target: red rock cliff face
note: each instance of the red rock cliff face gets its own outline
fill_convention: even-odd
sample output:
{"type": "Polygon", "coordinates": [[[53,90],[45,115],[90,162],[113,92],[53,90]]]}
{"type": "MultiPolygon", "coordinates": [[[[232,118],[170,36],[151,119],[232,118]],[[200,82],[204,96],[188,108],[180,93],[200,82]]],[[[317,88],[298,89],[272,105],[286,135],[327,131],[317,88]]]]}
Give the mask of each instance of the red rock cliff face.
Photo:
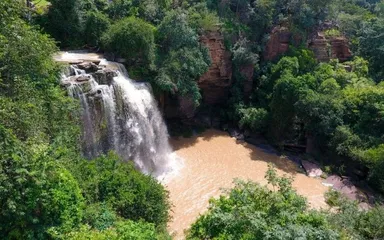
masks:
{"type": "Polygon", "coordinates": [[[208,71],[198,80],[198,84],[201,90],[202,90],[203,102],[207,104],[218,104],[226,101],[228,97],[230,87],[232,83],[231,79],[232,77],[232,70],[231,53],[225,49],[224,42],[224,38],[220,32],[208,32],[203,35],[200,39],[201,42],[209,48],[211,59],[211,65],[208,71]]]}
{"type": "MultiPolygon", "coordinates": [[[[326,62],[332,59],[339,59],[341,62],[349,60],[352,56],[349,46],[348,41],[345,37],[326,37],[323,31],[317,30],[307,39],[307,47],[314,51],[317,60],[322,62],[326,62]]],[[[279,56],[287,52],[290,44],[299,43],[301,40],[299,36],[294,36],[289,32],[288,28],[284,27],[277,26],[270,32],[270,37],[268,41],[263,55],[265,60],[274,60],[279,56]],[[291,39],[294,38],[294,41],[291,39]]]]}
{"type": "Polygon", "coordinates": [[[264,53],[264,59],[267,60],[273,60],[277,57],[285,53],[289,48],[290,43],[292,34],[290,33],[288,29],[284,27],[277,26],[270,32],[270,37],[267,43],[264,53]]]}
{"type": "Polygon", "coordinates": [[[349,46],[348,41],[345,37],[326,37],[323,32],[316,32],[316,34],[309,40],[308,47],[314,52],[317,59],[322,62],[326,62],[332,59],[339,59],[341,62],[349,60],[352,56],[349,46]]]}

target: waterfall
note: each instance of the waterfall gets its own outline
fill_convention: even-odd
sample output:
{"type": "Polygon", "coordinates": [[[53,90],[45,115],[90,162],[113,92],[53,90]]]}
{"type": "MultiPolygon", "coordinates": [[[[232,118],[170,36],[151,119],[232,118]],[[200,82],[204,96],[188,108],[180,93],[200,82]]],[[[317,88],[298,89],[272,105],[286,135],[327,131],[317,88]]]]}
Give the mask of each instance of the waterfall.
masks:
{"type": "Polygon", "coordinates": [[[137,83],[130,79],[126,70],[123,65],[102,60],[97,64],[90,62],[71,65],[64,73],[61,82],[68,90],[70,96],[79,100],[82,108],[82,144],[84,157],[92,159],[113,149],[123,160],[133,161],[138,169],[144,173],[159,176],[173,169],[175,157],[169,144],[167,129],[152,93],[150,85],[146,83],[137,83]]]}

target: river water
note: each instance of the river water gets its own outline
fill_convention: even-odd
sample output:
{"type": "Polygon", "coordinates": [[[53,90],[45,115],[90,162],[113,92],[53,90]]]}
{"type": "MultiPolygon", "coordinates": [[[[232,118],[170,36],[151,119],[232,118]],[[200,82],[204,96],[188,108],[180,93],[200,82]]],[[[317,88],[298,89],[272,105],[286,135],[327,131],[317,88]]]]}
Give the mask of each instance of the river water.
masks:
{"type": "Polygon", "coordinates": [[[275,164],[279,174],[287,174],[295,178],[293,185],[297,190],[298,193],[306,197],[311,207],[317,209],[326,207],[323,194],[329,189],[319,180],[307,177],[296,164],[283,157],[268,153],[252,145],[245,143],[238,143],[225,132],[213,130],[209,130],[195,137],[187,138],[171,139],[171,143],[177,155],[183,159],[184,165],[175,175],[166,180],[166,185],[170,193],[170,198],[173,205],[171,214],[173,218],[169,225],[169,230],[175,237],[175,239],[184,239],[184,231],[196,220],[200,213],[204,213],[208,207],[208,200],[213,197],[218,197],[224,188],[230,188],[233,183],[233,179],[237,178],[245,180],[251,180],[262,184],[266,184],[264,177],[269,163],[275,164]]]}

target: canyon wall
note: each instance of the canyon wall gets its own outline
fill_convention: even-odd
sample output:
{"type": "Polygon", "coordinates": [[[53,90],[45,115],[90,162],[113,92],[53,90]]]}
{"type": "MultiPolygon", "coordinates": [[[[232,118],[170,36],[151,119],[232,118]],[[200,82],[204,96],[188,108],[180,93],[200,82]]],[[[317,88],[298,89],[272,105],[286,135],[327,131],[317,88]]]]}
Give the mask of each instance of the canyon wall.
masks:
{"type": "Polygon", "coordinates": [[[198,84],[202,92],[203,102],[210,105],[218,104],[226,101],[228,97],[229,92],[232,81],[232,70],[231,53],[225,49],[224,38],[220,32],[217,31],[213,32],[208,32],[201,36],[200,40],[204,45],[208,47],[211,59],[211,65],[208,71],[198,80],[198,84]]]}

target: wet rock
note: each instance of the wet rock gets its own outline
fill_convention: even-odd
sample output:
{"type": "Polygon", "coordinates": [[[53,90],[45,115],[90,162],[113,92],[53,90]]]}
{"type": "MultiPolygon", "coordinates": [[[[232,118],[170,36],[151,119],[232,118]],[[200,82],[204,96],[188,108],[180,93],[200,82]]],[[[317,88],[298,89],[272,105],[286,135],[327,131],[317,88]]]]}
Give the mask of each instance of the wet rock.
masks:
{"type": "Polygon", "coordinates": [[[344,177],[345,178],[335,175],[330,175],[323,183],[323,184],[331,187],[335,190],[341,193],[349,199],[351,200],[355,200],[360,202],[364,201],[365,202],[369,202],[369,200],[366,194],[357,188],[352,181],[348,178],[344,177]]]}
{"type": "Polygon", "coordinates": [[[86,75],[82,75],[80,76],[76,76],[71,78],[72,81],[81,82],[86,82],[90,80],[91,79],[90,76],[86,75]]]}
{"type": "MultiPolygon", "coordinates": [[[[97,64],[92,62],[84,62],[82,63],[77,65],[78,68],[82,70],[85,70],[87,74],[88,73],[95,72],[99,70],[99,68],[97,64]]],[[[100,64],[100,61],[99,62],[100,64]]]]}
{"type": "Polygon", "coordinates": [[[228,132],[230,136],[239,140],[244,140],[244,136],[239,129],[235,128],[230,128],[229,127],[228,132]]]}
{"type": "Polygon", "coordinates": [[[306,172],[309,177],[314,177],[312,178],[320,177],[323,173],[323,172],[320,167],[316,164],[308,161],[302,160],[302,165],[306,172]]]}
{"type": "Polygon", "coordinates": [[[82,90],[82,92],[87,93],[91,91],[92,90],[92,86],[90,81],[85,81],[87,82],[82,82],[81,84],[77,84],[82,90]]]}
{"type": "Polygon", "coordinates": [[[195,124],[199,126],[205,127],[206,128],[210,128],[212,125],[212,121],[210,115],[209,117],[209,113],[205,114],[198,114],[195,118],[195,124]]]}
{"type": "Polygon", "coordinates": [[[242,141],[244,141],[245,138],[243,134],[240,134],[236,136],[236,139],[242,141]]]}
{"type": "Polygon", "coordinates": [[[111,85],[113,80],[113,78],[117,76],[117,73],[114,71],[110,69],[106,69],[102,70],[99,70],[96,72],[92,74],[92,75],[97,83],[103,85],[111,85]]]}
{"type": "Polygon", "coordinates": [[[67,89],[67,87],[71,86],[72,82],[71,84],[71,81],[67,80],[62,80],[60,83],[60,84],[62,87],[66,87],[67,89]]]}

